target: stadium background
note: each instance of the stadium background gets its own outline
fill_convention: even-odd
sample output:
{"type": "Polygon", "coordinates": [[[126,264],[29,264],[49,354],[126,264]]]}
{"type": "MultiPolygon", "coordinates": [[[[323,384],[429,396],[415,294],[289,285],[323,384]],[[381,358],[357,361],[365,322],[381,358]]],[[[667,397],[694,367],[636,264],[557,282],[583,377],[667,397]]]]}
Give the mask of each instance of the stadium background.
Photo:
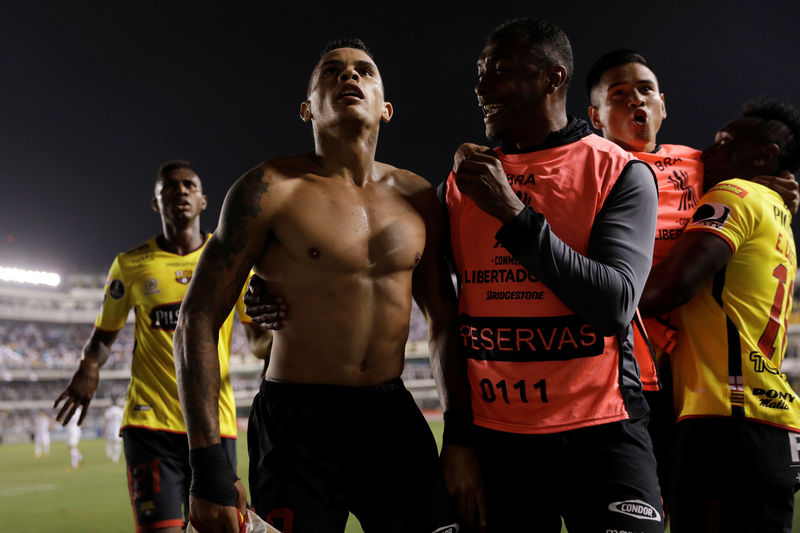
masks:
{"type": "MultiPolygon", "coordinates": [[[[66,387],[77,366],[82,346],[90,334],[102,301],[105,274],[76,274],[65,276],[57,288],[2,280],[8,273],[0,267],[0,531],[42,531],[42,524],[31,519],[36,516],[60,517],[59,531],[90,531],[108,515],[116,518],[114,525],[101,525],[97,531],[130,531],[133,527],[123,463],[114,465],[103,454],[104,410],[116,399],[124,398],[128,386],[133,345],[133,310],[113,347],[108,361],[101,370],[99,387],[85,418],[80,448],[84,456],[84,464],[77,472],[70,471],[64,431],[58,423],[53,426],[50,457],[34,459],[33,436],[35,418],[43,411],[54,417],[53,401],[66,387]]],[[[436,426],[441,416],[428,358],[426,324],[418,308],[414,305],[403,378],[419,404],[436,426]]],[[[246,448],[244,432],[251,402],[258,388],[262,361],[249,354],[243,327],[237,320],[234,325],[230,368],[237,406],[240,434],[238,450],[240,465],[246,465],[246,448]]],[[[358,524],[351,520],[347,533],[360,531],[358,524]]],[[[35,278],[34,272],[29,272],[22,277],[35,278]]],[[[437,437],[441,432],[440,423],[436,428],[437,437]]]]}
{"type": "MultiPolygon", "coordinates": [[[[31,520],[31,513],[62,519],[60,531],[89,531],[107,515],[115,518],[113,526],[105,525],[96,531],[131,531],[132,523],[123,464],[114,465],[103,454],[103,412],[115,399],[124,397],[128,385],[133,344],[133,311],[114,345],[109,360],[102,370],[99,388],[86,416],[81,447],[86,463],[78,472],[69,471],[63,428],[56,424],[52,433],[53,444],[50,458],[33,459],[33,421],[41,410],[54,417],[53,401],[68,383],[77,365],[82,345],[89,336],[103,296],[104,274],[67,275],[57,288],[0,280],[0,473],[0,531],[42,531],[41,524],[31,520]]],[[[441,432],[438,400],[428,360],[426,324],[419,310],[413,306],[403,379],[428,417],[438,438],[441,432]]],[[[245,427],[251,401],[257,390],[262,362],[249,354],[242,325],[235,322],[230,367],[240,423],[239,464],[246,465],[245,427]]],[[[800,292],[795,290],[787,353],[783,367],[796,391],[800,390],[800,292]]],[[[358,533],[361,529],[352,518],[346,533],[358,533]]],[[[800,532],[800,520],[796,520],[794,531],[800,532]]]]}
{"type": "MultiPolygon", "coordinates": [[[[53,415],[52,403],[72,375],[102,298],[103,269],[117,252],[155,233],[157,216],[148,207],[156,164],[173,157],[186,157],[198,163],[211,202],[203,229],[213,229],[221,200],[232,179],[263,158],[308,149],[310,132],[297,118],[297,100],[307,81],[310,62],[328,36],[362,35],[377,53],[396,114],[390,127],[382,129],[379,158],[404,165],[436,183],[444,177],[458,142],[484,139],[473,92],[475,58],[487,29],[508,17],[530,15],[551,19],[563,27],[574,43],[577,77],[570,90],[570,112],[584,117],[586,102],[581,75],[601,52],[621,45],[641,49],[657,67],[670,112],[658,139],[701,147],[709,145],[712,131],[736,112],[740,101],[768,90],[797,102],[800,73],[796,68],[800,48],[792,44],[800,3],[790,0],[759,4],[746,0],[590,3],[505,1],[475,9],[465,4],[368,6],[257,3],[223,7],[181,1],[89,2],[0,2],[0,41],[5,128],[0,129],[0,265],[72,270],[57,289],[0,282],[0,531],[92,531],[88,524],[105,524],[96,531],[132,531],[131,515],[122,465],[113,465],[103,456],[101,439],[102,410],[126,391],[133,339],[131,323],[120,334],[85,422],[83,469],[70,473],[62,429],[55,428],[50,459],[33,461],[32,421],[41,409],[53,415]]],[[[424,410],[437,405],[425,347],[425,327],[414,309],[404,378],[424,410]]],[[[240,417],[244,417],[257,386],[260,362],[246,355],[243,333],[237,325],[231,366],[240,417]]],[[[793,315],[784,367],[796,391],[800,385],[800,315],[793,315]]]]}

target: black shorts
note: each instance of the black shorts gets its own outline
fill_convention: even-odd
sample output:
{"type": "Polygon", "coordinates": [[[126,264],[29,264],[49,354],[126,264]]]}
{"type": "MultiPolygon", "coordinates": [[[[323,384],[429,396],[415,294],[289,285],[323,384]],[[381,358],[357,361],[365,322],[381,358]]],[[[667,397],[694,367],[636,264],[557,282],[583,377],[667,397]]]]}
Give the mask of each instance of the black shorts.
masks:
{"type": "Polygon", "coordinates": [[[672,483],[670,517],[672,532],[677,533],[699,530],[711,530],[761,533],[765,532],[792,531],[794,494],[800,487],[800,434],[768,425],[739,418],[715,417],[684,420],[676,424],[676,437],[672,459],[672,483]]]}
{"type": "Polygon", "coordinates": [[[657,472],[662,495],[664,500],[665,511],[669,514],[669,504],[668,497],[670,493],[669,486],[670,466],[669,462],[674,437],[675,419],[674,402],[672,390],[672,378],[668,358],[666,364],[659,367],[659,376],[661,383],[661,390],[655,391],[643,391],[643,395],[650,408],[648,427],[657,463],[657,472]]]}
{"type": "Polygon", "coordinates": [[[476,448],[484,480],[487,526],[490,533],[521,531],[560,532],[562,516],[569,533],[620,531],[664,533],[664,525],[661,499],[656,474],[656,464],[644,417],[552,434],[531,435],[506,433],[476,427],[476,448]]]}
{"type": "MultiPolygon", "coordinates": [[[[128,427],[121,430],[126,460],[129,492],[134,512],[137,533],[168,527],[183,527],[188,519],[188,503],[191,474],[188,455],[189,448],[186,434],[140,428],[128,427]]],[[[222,442],[231,464],[236,465],[236,439],[223,438],[222,442]]]]}
{"type": "Polygon", "coordinates": [[[250,492],[255,512],[284,533],[323,533],[343,531],[350,511],[358,518],[365,532],[445,532],[455,523],[444,484],[435,440],[426,421],[409,393],[399,378],[383,384],[369,387],[293,384],[264,381],[254,400],[248,427],[248,445],[250,461],[250,492]]]}

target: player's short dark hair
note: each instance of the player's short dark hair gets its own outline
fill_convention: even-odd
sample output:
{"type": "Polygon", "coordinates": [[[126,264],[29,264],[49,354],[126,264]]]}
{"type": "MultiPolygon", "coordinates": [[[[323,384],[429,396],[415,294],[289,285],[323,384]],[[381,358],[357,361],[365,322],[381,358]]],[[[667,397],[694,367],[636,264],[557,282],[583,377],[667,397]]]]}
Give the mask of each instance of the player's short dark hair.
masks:
{"type": "Polygon", "coordinates": [[[195,172],[190,162],[186,160],[171,160],[163,163],[159,168],[156,175],[156,183],[160,183],[174,171],[180,169],[187,169],[195,172]]]}
{"type": "MultiPolygon", "coordinates": [[[[363,40],[358,38],[350,37],[348,38],[339,38],[329,40],[323,48],[319,56],[318,61],[328,53],[334,50],[342,48],[351,48],[361,50],[371,59],[375,62],[375,58],[372,52],[363,40]]],[[[306,97],[310,96],[314,75],[313,70],[307,86],[306,97]]]]}
{"type": "Polygon", "coordinates": [[[793,173],[800,169],[800,111],[787,101],[769,95],[765,95],[747,101],[742,104],[741,116],[762,119],[762,124],[758,131],[766,141],[777,144],[780,150],[778,157],[778,171],[787,170],[793,173]]]}
{"type": "Polygon", "coordinates": [[[364,41],[358,38],[351,38],[345,38],[333,39],[327,42],[320,54],[320,58],[331,51],[342,48],[351,48],[360,50],[366,53],[370,58],[374,60],[374,55],[364,41]]]}
{"type": "Polygon", "coordinates": [[[654,69],[643,55],[633,49],[620,48],[608,52],[595,61],[590,69],[586,79],[586,90],[590,100],[592,91],[599,82],[603,74],[612,68],[631,63],[639,63],[646,67],[655,73],[654,69]]]}
{"type": "Polygon", "coordinates": [[[570,40],[561,28],[546,20],[527,18],[517,18],[502,23],[491,32],[486,42],[490,42],[512,38],[523,38],[528,41],[530,51],[539,57],[544,66],[563,65],[567,72],[565,87],[569,85],[573,75],[573,54],[570,40]]]}

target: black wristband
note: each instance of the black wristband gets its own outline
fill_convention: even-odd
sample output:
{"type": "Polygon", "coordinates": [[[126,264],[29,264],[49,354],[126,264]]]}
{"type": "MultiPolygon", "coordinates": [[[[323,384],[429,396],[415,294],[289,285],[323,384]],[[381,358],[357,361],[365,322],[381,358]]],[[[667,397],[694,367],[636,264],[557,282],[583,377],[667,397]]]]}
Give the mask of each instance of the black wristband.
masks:
{"type": "Polygon", "coordinates": [[[457,445],[471,447],[474,441],[472,413],[468,411],[454,409],[446,411],[443,416],[444,421],[443,440],[443,445],[457,445]]]}
{"type": "Polygon", "coordinates": [[[234,484],[239,479],[229,462],[222,444],[220,443],[208,447],[190,450],[189,455],[189,460],[192,471],[192,477],[190,489],[190,494],[196,498],[200,498],[224,506],[235,506],[237,502],[238,492],[234,484]]]}

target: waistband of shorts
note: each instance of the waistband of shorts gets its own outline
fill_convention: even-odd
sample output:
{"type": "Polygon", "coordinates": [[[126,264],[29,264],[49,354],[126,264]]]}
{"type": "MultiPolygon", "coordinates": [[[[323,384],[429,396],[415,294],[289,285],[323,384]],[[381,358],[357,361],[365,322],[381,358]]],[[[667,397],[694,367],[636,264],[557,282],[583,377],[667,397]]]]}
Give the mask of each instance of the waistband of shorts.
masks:
{"type": "Polygon", "coordinates": [[[324,398],[357,398],[379,394],[402,392],[406,390],[402,378],[398,377],[379,384],[364,386],[353,386],[329,384],[313,384],[286,382],[263,379],[259,390],[264,394],[273,398],[277,397],[299,399],[324,398]]]}

